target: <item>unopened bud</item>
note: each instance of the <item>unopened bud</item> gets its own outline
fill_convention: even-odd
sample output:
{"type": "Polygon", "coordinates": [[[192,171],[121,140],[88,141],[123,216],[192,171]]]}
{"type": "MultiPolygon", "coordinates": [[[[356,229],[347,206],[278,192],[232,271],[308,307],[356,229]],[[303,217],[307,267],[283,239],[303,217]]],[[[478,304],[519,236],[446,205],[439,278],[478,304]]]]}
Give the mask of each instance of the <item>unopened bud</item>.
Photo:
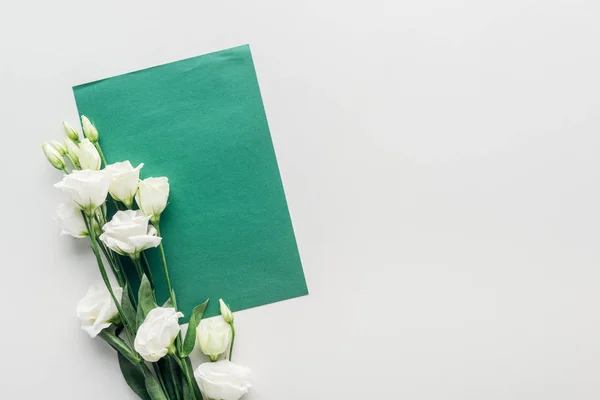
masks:
{"type": "Polygon", "coordinates": [[[67,152],[67,150],[65,146],[61,143],[55,140],[52,140],[51,143],[52,145],[57,151],[60,155],[65,155],[67,152]]]}
{"type": "Polygon", "coordinates": [[[77,165],[73,167],[79,167],[79,151],[80,153],[79,147],[76,143],[69,138],[67,137],[64,142],[65,142],[65,148],[66,146],[67,153],[73,162],[77,164],[77,165]]]}
{"type": "Polygon", "coordinates": [[[77,143],[78,143],[80,139],[79,134],[70,124],[65,121],[62,121],[67,137],[73,141],[77,143]]]}
{"type": "Polygon", "coordinates": [[[60,170],[64,170],[65,168],[64,160],[57,150],[51,145],[47,143],[42,143],[42,149],[44,154],[52,166],[60,170]]]}
{"type": "Polygon", "coordinates": [[[233,314],[227,305],[226,305],[222,299],[219,299],[220,307],[220,311],[222,316],[225,321],[229,324],[233,323],[234,319],[234,318],[233,314]]]}
{"type": "Polygon", "coordinates": [[[97,130],[96,128],[86,116],[82,115],[81,118],[82,123],[83,131],[86,137],[87,138],[93,143],[98,142],[99,135],[97,130]]]}

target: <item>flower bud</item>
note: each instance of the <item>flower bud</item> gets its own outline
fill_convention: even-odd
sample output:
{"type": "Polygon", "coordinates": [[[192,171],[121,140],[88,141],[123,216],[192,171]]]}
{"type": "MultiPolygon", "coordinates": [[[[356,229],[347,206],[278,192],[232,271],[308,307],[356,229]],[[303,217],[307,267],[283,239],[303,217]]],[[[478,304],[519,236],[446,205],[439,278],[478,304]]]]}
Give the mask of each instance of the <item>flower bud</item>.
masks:
{"type": "Polygon", "coordinates": [[[73,162],[77,164],[77,165],[73,167],[79,167],[79,154],[80,152],[79,147],[74,141],[67,137],[66,137],[64,141],[67,152],[67,153],[73,162]]]}
{"type": "Polygon", "coordinates": [[[65,167],[64,160],[57,150],[54,147],[47,143],[42,143],[42,149],[44,154],[52,166],[62,171],[65,167]]]}
{"type": "Polygon", "coordinates": [[[67,137],[77,143],[78,143],[80,139],[79,134],[70,124],[65,121],[62,121],[67,137]]]}
{"type": "Polygon", "coordinates": [[[94,145],[90,140],[86,138],[79,145],[79,163],[82,169],[87,169],[96,171],[100,170],[101,164],[101,158],[98,151],[94,145]]]}
{"type": "Polygon", "coordinates": [[[201,352],[208,356],[214,362],[218,360],[219,356],[225,352],[231,343],[232,337],[232,333],[230,325],[221,317],[217,316],[217,317],[201,320],[197,328],[196,335],[201,352]]]}
{"type": "Polygon", "coordinates": [[[81,118],[82,123],[83,131],[86,137],[87,138],[93,143],[97,142],[99,136],[98,132],[96,128],[86,116],[82,115],[81,118]]]}
{"type": "Polygon", "coordinates": [[[223,318],[228,324],[232,324],[234,320],[234,318],[233,314],[229,308],[224,302],[222,299],[219,299],[220,307],[220,311],[223,318]]]}
{"type": "Polygon", "coordinates": [[[55,140],[52,140],[51,143],[52,145],[57,151],[60,155],[65,155],[67,152],[66,147],[61,143],[55,140]]]}

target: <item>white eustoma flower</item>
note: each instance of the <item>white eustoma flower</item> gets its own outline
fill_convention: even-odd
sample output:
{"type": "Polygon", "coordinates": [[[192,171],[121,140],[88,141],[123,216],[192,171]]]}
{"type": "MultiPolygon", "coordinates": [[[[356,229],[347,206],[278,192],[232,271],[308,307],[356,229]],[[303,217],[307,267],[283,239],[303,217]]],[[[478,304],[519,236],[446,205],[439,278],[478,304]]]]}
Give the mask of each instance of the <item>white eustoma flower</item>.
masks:
{"type": "Polygon", "coordinates": [[[61,224],[61,235],[70,235],[76,238],[82,238],[88,236],[89,234],[79,207],[75,203],[67,202],[59,205],[59,206],[56,212],[56,216],[61,224]]]}
{"type": "Polygon", "coordinates": [[[164,210],[167,204],[169,193],[169,185],[167,177],[159,177],[157,178],[148,178],[139,182],[138,189],[135,199],[140,209],[148,216],[153,223],[157,223],[160,219],[160,215],[164,210]]]}
{"type": "Polygon", "coordinates": [[[70,124],[65,121],[62,121],[63,126],[66,134],[69,139],[75,142],[79,142],[80,139],[79,134],[70,124]]]}
{"type": "Polygon", "coordinates": [[[220,355],[226,351],[231,341],[232,337],[231,328],[229,324],[224,320],[222,316],[215,317],[201,320],[197,328],[196,334],[200,350],[206,355],[210,357],[211,361],[216,361],[220,355]]]}
{"type": "Polygon", "coordinates": [[[112,177],[112,181],[109,190],[112,197],[116,200],[121,202],[130,208],[138,189],[139,176],[140,170],[144,166],[143,162],[134,169],[129,160],[108,165],[105,169],[112,177]]]}
{"type": "Polygon", "coordinates": [[[157,307],[150,311],[142,324],[139,328],[134,341],[134,348],[146,361],[155,362],[162,358],[172,349],[174,341],[180,330],[178,319],[184,316],[182,313],[177,311],[173,308],[157,307]]]}
{"type": "Polygon", "coordinates": [[[87,138],[92,142],[97,142],[98,140],[98,132],[96,128],[86,116],[82,115],[81,118],[83,131],[86,137],[87,138]]]}
{"type": "Polygon", "coordinates": [[[160,244],[161,238],[156,236],[157,232],[155,228],[149,224],[149,217],[139,210],[128,210],[124,211],[119,211],[113,216],[112,220],[103,226],[104,233],[99,238],[111,249],[121,255],[127,255],[134,259],[139,257],[140,253],[149,248],[156,247],[160,244]]]}
{"type": "Polygon", "coordinates": [[[47,143],[42,143],[42,149],[44,154],[51,165],[57,169],[62,170],[65,168],[64,160],[60,153],[51,145],[47,143]]]}
{"type": "MultiPolygon", "coordinates": [[[[118,318],[118,311],[113,299],[103,282],[92,286],[84,297],[77,303],[77,315],[82,323],[82,329],[86,331],[92,338],[98,335],[104,329],[110,326],[118,318]]],[[[122,297],[122,288],[117,287],[112,290],[118,302],[120,302],[122,297]]]]}
{"type": "Polygon", "coordinates": [[[64,177],[62,181],[53,186],[60,189],[89,216],[92,216],[94,211],[104,203],[108,194],[108,190],[111,180],[111,176],[102,171],[83,170],[79,171],[77,170],[64,177]]]}
{"type": "Polygon", "coordinates": [[[247,393],[249,388],[252,386],[248,380],[250,373],[249,369],[235,364],[227,360],[202,364],[194,371],[194,375],[201,391],[205,397],[211,400],[237,400],[247,393]]]}
{"type": "Polygon", "coordinates": [[[79,163],[82,169],[87,169],[96,171],[100,169],[101,165],[101,159],[100,155],[98,151],[92,142],[86,138],[79,145],[79,163]]]}
{"type": "Polygon", "coordinates": [[[226,323],[231,324],[233,323],[234,319],[234,318],[233,314],[229,308],[224,302],[222,299],[219,299],[220,308],[220,312],[222,316],[226,323]]]}

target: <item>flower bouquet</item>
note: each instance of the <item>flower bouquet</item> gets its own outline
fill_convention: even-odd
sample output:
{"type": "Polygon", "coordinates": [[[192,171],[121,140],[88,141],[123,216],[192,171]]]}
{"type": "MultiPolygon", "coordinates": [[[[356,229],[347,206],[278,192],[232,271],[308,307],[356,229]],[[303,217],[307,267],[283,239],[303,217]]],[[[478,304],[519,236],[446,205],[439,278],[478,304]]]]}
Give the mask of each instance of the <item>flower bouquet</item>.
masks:
{"type": "Polygon", "coordinates": [[[107,164],[99,143],[98,131],[88,118],[82,115],[83,139],[73,127],[63,121],[66,134],[64,143],[53,141],[42,145],[43,152],[53,167],[65,173],[63,179],[54,186],[66,195],[67,201],[59,206],[57,214],[63,234],[89,239],[99,270],[102,282],[91,287],[77,305],[77,314],[83,328],[92,338],[99,337],[117,352],[119,366],[128,385],[141,399],[160,400],[237,400],[245,394],[251,386],[248,381],[249,369],[231,363],[235,334],[233,314],[223,300],[219,299],[221,316],[203,320],[203,315],[209,300],[195,307],[191,313],[186,334],[182,334],[178,319],[184,316],[178,309],[175,290],[171,285],[160,227],[161,215],[168,204],[169,184],[167,177],[138,179],[143,163],[134,168],[129,161],[107,164]],[[165,281],[170,295],[164,304],[159,305],[154,288],[156,278],[152,274],[146,250],[157,247],[160,252],[165,281]],[[189,356],[196,345],[211,360],[194,368],[189,356]],[[129,277],[127,268],[133,268],[137,277],[134,283],[129,277]]]}

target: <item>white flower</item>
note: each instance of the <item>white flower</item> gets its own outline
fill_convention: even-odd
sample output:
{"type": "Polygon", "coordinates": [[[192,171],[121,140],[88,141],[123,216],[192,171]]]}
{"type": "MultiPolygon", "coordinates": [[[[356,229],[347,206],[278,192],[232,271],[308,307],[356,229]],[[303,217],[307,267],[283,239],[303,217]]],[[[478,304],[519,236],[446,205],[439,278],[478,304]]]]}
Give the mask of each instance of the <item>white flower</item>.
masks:
{"type": "Polygon", "coordinates": [[[44,154],[52,166],[60,170],[64,170],[65,166],[63,158],[59,152],[51,145],[47,143],[42,143],[42,149],[44,154]]]}
{"type": "Polygon", "coordinates": [[[219,299],[220,307],[220,312],[222,316],[226,323],[230,324],[234,322],[234,318],[233,314],[229,308],[224,302],[222,299],[219,299]]]}
{"type": "Polygon", "coordinates": [[[248,380],[250,373],[250,369],[234,364],[226,359],[218,362],[202,364],[193,372],[199,387],[204,396],[210,400],[237,400],[247,393],[251,385],[248,380]]]}
{"type": "Polygon", "coordinates": [[[143,163],[134,168],[129,161],[124,161],[108,165],[105,169],[112,177],[112,181],[109,190],[112,197],[116,200],[121,202],[130,208],[133,203],[133,200],[138,189],[139,176],[140,170],[143,166],[143,163]]]}
{"type": "MultiPolygon", "coordinates": [[[[118,317],[118,310],[108,290],[104,284],[96,284],[91,287],[83,298],[77,303],[77,316],[82,322],[82,329],[86,331],[92,338],[98,335],[104,329],[110,326],[118,317]]],[[[118,302],[120,302],[122,297],[122,288],[113,286],[113,292],[118,302]]]]}
{"type": "Polygon", "coordinates": [[[79,152],[78,156],[80,165],[82,169],[87,169],[96,171],[100,169],[101,165],[101,159],[98,151],[94,145],[90,140],[86,138],[79,145],[79,152]]]}
{"type": "Polygon", "coordinates": [[[88,138],[93,143],[98,141],[98,132],[95,126],[91,123],[89,119],[83,115],[81,117],[83,131],[87,139],[88,138]]]}
{"type": "Polygon", "coordinates": [[[108,189],[111,181],[111,176],[102,171],[78,170],[64,177],[62,181],[54,185],[56,187],[60,189],[89,216],[93,215],[94,211],[105,202],[108,193],[108,189]]]}
{"type": "Polygon", "coordinates": [[[156,236],[156,229],[148,223],[149,219],[141,210],[128,210],[124,211],[119,211],[113,216],[112,220],[103,226],[104,233],[99,238],[111,249],[121,255],[127,255],[133,258],[137,258],[142,251],[159,245],[161,238],[156,236]]]}
{"type": "Polygon", "coordinates": [[[139,182],[139,188],[135,198],[138,205],[143,212],[148,216],[153,223],[157,223],[160,219],[160,216],[166,207],[169,194],[169,185],[167,177],[160,177],[158,178],[148,178],[139,182]]]}
{"type": "Polygon", "coordinates": [[[180,330],[178,319],[184,316],[182,313],[177,311],[173,308],[158,307],[151,310],[146,317],[143,323],[139,328],[134,341],[134,349],[147,361],[152,362],[156,362],[167,354],[172,347],[174,341],[180,330]]]}
{"type": "Polygon", "coordinates": [[[231,328],[229,324],[224,320],[222,316],[218,316],[212,318],[202,319],[198,325],[196,333],[199,346],[202,353],[210,357],[211,361],[216,361],[220,355],[226,351],[231,341],[232,337],[231,328]]]}
{"type": "Polygon", "coordinates": [[[75,142],[79,142],[80,139],[79,134],[72,126],[65,121],[62,121],[66,134],[68,138],[75,142]]]}
{"type": "Polygon", "coordinates": [[[72,140],[68,137],[65,137],[64,143],[67,151],[67,153],[76,165],[73,167],[77,167],[79,164],[79,146],[72,140]]]}
{"type": "Polygon", "coordinates": [[[76,238],[82,238],[88,236],[89,234],[79,207],[75,203],[61,203],[56,212],[56,216],[59,220],[61,224],[61,235],[70,235],[76,238]]]}

